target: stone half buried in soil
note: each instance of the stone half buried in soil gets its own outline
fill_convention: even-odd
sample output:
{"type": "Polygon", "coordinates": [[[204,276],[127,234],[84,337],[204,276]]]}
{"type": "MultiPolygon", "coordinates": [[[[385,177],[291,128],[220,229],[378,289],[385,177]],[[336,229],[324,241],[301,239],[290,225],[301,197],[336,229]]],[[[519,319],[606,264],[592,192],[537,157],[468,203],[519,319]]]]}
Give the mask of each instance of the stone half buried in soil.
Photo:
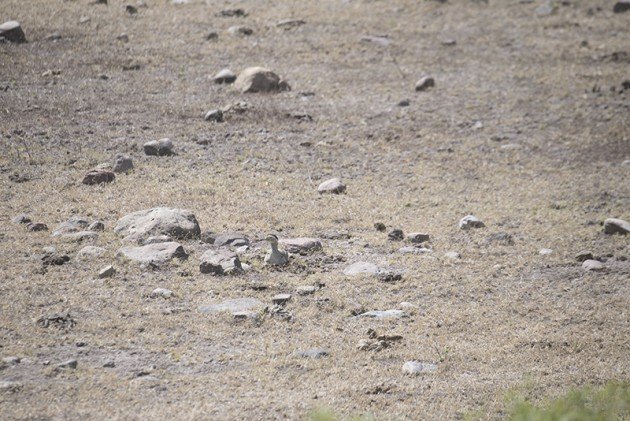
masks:
{"type": "Polygon", "coordinates": [[[615,218],[609,218],[604,221],[604,233],[609,234],[616,234],[627,235],[630,231],[630,222],[621,219],[615,218]]]}
{"type": "Polygon", "coordinates": [[[201,273],[217,275],[228,275],[243,272],[243,268],[237,254],[227,249],[212,249],[205,251],[201,258],[201,262],[199,266],[201,273]]]}
{"type": "Polygon", "coordinates": [[[228,312],[232,314],[245,312],[247,313],[264,311],[267,307],[264,303],[254,298],[245,297],[247,298],[238,298],[225,300],[219,303],[200,306],[199,311],[205,314],[215,314],[224,312],[228,312]]]}
{"type": "Polygon", "coordinates": [[[405,374],[414,375],[422,374],[427,373],[433,373],[437,372],[438,368],[437,364],[419,362],[417,361],[408,361],[403,365],[402,369],[405,374]]]}
{"type": "Polygon", "coordinates": [[[162,138],[162,139],[150,141],[143,145],[143,149],[146,155],[153,156],[167,156],[174,155],[173,146],[173,142],[168,138],[162,138]]]}
{"type": "Polygon", "coordinates": [[[176,242],[168,242],[164,243],[149,244],[145,246],[135,247],[124,247],[118,250],[117,256],[130,260],[134,262],[146,265],[161,265],[167,263],[173,259],[176,258],[183,260],[187,259],[188,255],[185,251],[182,245],[176,242]]]}
{"type": "Polygon", "coordinates": [[[290,86],[275,73],[268,69],[260,67],[250,67],[242,71],[238,76],[234,83],[235,88],[242,93],[266,93],[286,91],[291,90],[290,86]]]}
{"type": "Polygon", "coordinates": [[[19,43],[23,43],[27,41],[24,33],[19,22],[15,21],[8,21],[0,24],[0,37],[1,37],[10,42],[19,43]]]}
{"type": "Polygon", "coordinates": [[[299,254],[305,254],[313,252],[322,250],[322,244],[320,240],[315,238],[295,238],[291,239],[283,239],[279,240],[279,243],[284,246],[285,250],[290,253],[299,254]]]}
{"type": "Polygon", "coordinates": [[[129,240],[136,240],[140,242],[151,236],[167,235],[175,239],[184,239],[199,238],[201,230],[194,214],[187,210],[163,207],[158,207],[139,211],[129,214],[120,219],[113,231],[129,240]]]}
{"type": "Polygon", "coordinates": [[[318,187],[318,193],[323,194],[340,194],[346,191],[346,185],[342,183],[339,178],[332,178],[321,183],[318,187]]]}

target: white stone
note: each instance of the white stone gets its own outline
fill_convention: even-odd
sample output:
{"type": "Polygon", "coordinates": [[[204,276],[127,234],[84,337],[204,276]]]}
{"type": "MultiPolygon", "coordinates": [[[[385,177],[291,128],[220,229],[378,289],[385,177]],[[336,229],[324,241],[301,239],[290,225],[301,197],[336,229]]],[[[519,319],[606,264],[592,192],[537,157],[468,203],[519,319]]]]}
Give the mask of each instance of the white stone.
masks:
{"type": "Polygon", "coordinates": [[[476,217],[472,215],[468,215],[466,216],[460,220],[459,225],[460,229],[464,230],[468,230],[472,228],[480,228],[485,227],[485,224],[480,220],[476,217]]]}
{"type": "Polygon", "coordinates": [[[329,193],[330,194],[339,194],[345,192],[346,188],[346,185],[342,183],[339,178],[332,178],[321,183],[318,187],[318,192],[321,194],[329,193]]]}
{"type": "Polygon", "coordinates": [[[402,369],[405,374],[415,375],[423,373],[433,373],[437,372],[438,368],[436,364],[429,363],[425,363],[414,361],[408,361],[403,365],[402,369]]]}

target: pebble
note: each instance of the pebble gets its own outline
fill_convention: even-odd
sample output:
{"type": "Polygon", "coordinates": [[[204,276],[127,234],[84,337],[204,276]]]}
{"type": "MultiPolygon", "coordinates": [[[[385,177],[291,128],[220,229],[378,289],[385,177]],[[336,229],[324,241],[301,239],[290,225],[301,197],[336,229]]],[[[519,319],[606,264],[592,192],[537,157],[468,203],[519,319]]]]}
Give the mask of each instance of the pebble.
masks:
{"type": "Polygon", "coordinates": [[[151,292],[150,296],[151,298],[155,298],[160,297],[166,299],[170,298],[173,296],[173,292],[171,290],[164,288],[156,288],[151,292]]]}
{"type": "Polygon", "coordinates": [[[408,361],[404,363],[402,369],[405,374],[415,375],[423,373],[434,373],[438,371],[438,366],[434,364],[430,363],[423,363],[415,361],[408,361]]]}
{"type": "Polygon", "coordinates": [[[228,32],[232,35],[237,36],[249,36],[253,34],[253,30],[251,28],[241,25],[236,25],[228,28],[228,32]]]}
{"type": "Polygon", "coordinates": [[[17,224],[27,224],[32,222],[31,218],[27,215],[25,214],[21,214],[11,219],[12,223],[17,224]]]}
{"type": "Polygon", "coordinates": [[[416,233],[411,233],[407,235],[406,239],[412,243],[417,244],[429,241],[430,237],[429,234],[425,233],[421,233],[415,232],[416,233]]]}
{"type": "Polygon", "coordinates": [[[303,358],[319,359],[321,358],[328,357],[330,354],[328,350],[320,348],[312,348],[314,349],[310,349],[296,352],[297,355],[303,358]]]}
{"type": "Polygon", "coordinates": [[[435,86],[435,82],[434,78],[429,76],[425,76],[418,81],[415,86],[415,90],[418,91],[425,91],[429,89],[430,88],[435,86]]]}
{"type": "Polygon", "coordinates": [[[272,299],[272,303],[276,305],[283,305],[287,303],[291,298],[291,294],[276,294],[272,299]]]}
{"type": "Polygon", "coordinates": [[[609,218],[604,221],[604,234],[616,234],[627,235],[630,231],[630,222],[621,219],[613,218],[609,218]]]}
{"type": "Polygon", "coordinates": [[[109,183],[115,180],[115,176],[114,172],[108,170],[102,169],[94,169],[87,172],[84,177],[82,181],[83,184],[90,185],[109,183]]]}
{"type": "Polygon", "coordinates": [[[19,22],[15,21],[8,21],[0,24],[0,37],[1,37],[10,42],[19,43],[23,43],[27,41],[24,33],[19,22]]]}
{"type": "Polygon", "coordinates": [[[375,224],[374,222],[374,227],[377,231],[382,232],[383,232],[386,230],[386,226],[384,223],[380,222],[376,222],[375,224]]]}
{"type": "Polygon", "coordinates": [[[218,40],[219,36],[218,32],[214,31],[211,31],[206,34],[205,39],[208,41],[214,41],[218,40]]]}
{"type": "Polygon", "coordinates": [[[407,317],[407,314],[401,310],[392,309],[390,310],[378,310],[365,312],[359,315],[359,317],[365,317],[379,319],[387,319],[407,317]]]}
{"type": "Polygon", "coordinates": [[[111,265],[109,265],[99,271],[98,278],[101,279],[112,277],[116,272],[115,268],[111,265]]]}
{"type": "Polygon", "coordinates": [[[237,77],[235,73],[229,69],[227,68],[223,68],[225,69],[220,70],[212,79],[214,83],[219,84],[230,84],[234,83],[237,77]]]}
{"type": "Polygon", "coordinates": [[[310,295],[315,293],[318,289],[317,287],[308,285],[303,285],[305,286],[298,286],[296,289],[296,293],[303,296],[306,295],[310,295]]]}
{"type": "Polygon", "coordinates": [[[603,271],[605,268],[603,263],[597,260],[585,260],[582,264],[582,268],[587,271],[594,271],[596,272],[603,271]]]}
{"type": "Polygon", "coordinates": [[[593,256],[592,252],[587,250],[584,250],[579,252],[575,255],[575,259],[579,262],[583,262],[587,260],[593,260],[593,256]]]}
{"type": "Polygon", "coordinates": [[[48,227],[46,224],[40,223],[28,223],[26,227],[28,231],[35,232],[44,231],[48,231],[48,227]]]}
{"type": "Polygon", "coordinates": [[[107,360],[103,365],[104,368],[111,368],[115,367],[115,362],[112,360],[107,360]]]}
{"type": "Polygon", "coordinates": [[[23,386],[21,382],[15,381],[0,381],[0,391],[16,392],[20,390],[23,386]]]}
{"type": "Polygon", "coordinates": [[[485,224],[480,220],[476,217],[472,215],[467,215],[459,221],[459,228],[463,230],[468,230],[472,228],[481,228],[485,227],[485,224]]]}
{"type": "Polygon", "coordinates": [[[222,122],[224,121],[223,117],[223,113],[222,110],[218,109],[212,109],[214,110],[210,110],[205,114],[204,119],[206,121],[222,122]]]}
{"type": "Polygon", "coordinates": [[[318,187],[318,194],[338,194],[342,193],[346,191],[346,185],[342,183],[339,178],[332,178],[321,183],[318,187]]]}
{"type": "Polygon", "coordinates": [[[613,12],[616,13],[622,13],[626,12],[630,10],[630,0],[619,0],[621,1],[617,1],[613,7],[613,12]]]}
{"type": "Polygon", "coordinates": [[[11,356],[7,357],[3,357],[2,360],[3,363],[9,365],[16,365],[20,363],[21,362],[21,358],[16,356],[11,356]]]}
{"type": "Polygon", "coordinates": [[[47,41],[57,41],[63,38],[61,34],[57,32],[53,32],[45,37],[44,40],[47,41]]]}
{"type": "Polygon", "coordinates": [[[549,255],[553,253],[553,250],[548,248],[544,248],[539,251],[540,256],[541,255],[549,255]]]}
{"type": "Polygon", "coordinates": [[[112,170],[116,173],[129,173],[134,167],[133,162],[130,156],[123,154],[117,154],[114,159],[114,162],[112,170]]]}
{"type": "Polygon", "coordinates": [[[273,92],[286,91],[292,89],[285,81],[281,80],[279,76],[271,70],[261,67],[249,67],[242,71],[238,76],[234,83],[235,89],[242,93],[273,92]]]}
{"type": "Polygon", "coordinates": [[[400,241],[404,239],[404,234],[402,230],[400,229],[393,229],[388,235],[388,239],[391,241],[400,241]]]}
{"type": "Polygon", "coordinates": [[[460,253],[453,251],[451,251],[444,254],[445,257],[452,260],[459,260],[461,257],[460,253]]]}
{"type": "Polygon", "coordinates": [[[76,369],[78,365],[78,363],[76,359],[71,359],[66,361],[65,361],[57,365],[57,368],[62,369],[76,369]]]}
{"type": "Polygon", "coordinates": [[[547,16],[551,15],[555,12],[556,8],[553,2],[549,0],[549,1],[546,2],[542,4],[535,9],[535,13],[539,16],[547,16]]]}
{"type": "Polygon", "coordinates": [[[400,107],[406,107],[410,106],[410,101],[409,99],[406,99],[399,101],[396,105],[400,107]]]}
{"type": "Polygon", "coordinates": [[[173,142],[168,138],[162,138],[162,139],[150,141],[144,144],[143,147],[145,154],[149,156],[168,156],[174,154],[173,149],[173,142]]]}

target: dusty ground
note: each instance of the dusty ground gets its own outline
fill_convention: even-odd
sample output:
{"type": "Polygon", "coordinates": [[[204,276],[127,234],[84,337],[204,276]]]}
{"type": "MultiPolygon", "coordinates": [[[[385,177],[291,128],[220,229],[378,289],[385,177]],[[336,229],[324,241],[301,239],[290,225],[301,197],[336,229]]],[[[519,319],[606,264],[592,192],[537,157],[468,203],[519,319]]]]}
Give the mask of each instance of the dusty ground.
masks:
{"type": "Polygon", "coordinates": [[[535,12],[542,2],[491,1],[291,1],[221,2],[193,0],[183,5],[148,0],[134,17],[125,13],[125,2],[110,0],[107,7],[86,1],[1,0],[0,20],[20,20],[29,44],[0,44],[0,269],[0,355],[21,357],[20,365],[4,364],[0,380],[20,382],[20,390],[0,392],[2,419],[148,419],[299,419],[324,406],[345,415],[371,414],[378,419],[454,419],[470,414],[499,419],[506,409],[504,397],[516,391],[536,400],[580,386],[629,379],[629,237],[603,235],[601,223],[606,217],[630,218],[630,147],[630,91],[621,92],[630,60],[630,13],[613,15],[611,1],[560,1],[553,15],[541,16],[535,12]],[[324,253],[295,258],[290,267],[276,272],[261,266],[265,244],[255,243],[251,271],[242,276],[217,278],[199,273],[199,257],[206,248],[197,241],[183,242],[191,258],[158,270],[145,270],[114,258],[121,241],[111,230],[123,214],[160,205],[193,210],[204,231],[240,231],[257,240],[270,231],[285,237],[308,236],[323,238],[324,253]],[[312,296],[295,296],[288,305],[292,322],[267,315],[258,324],[198,313],[199,305],[248,295],[269,303],[273,295],[318,282],[326,285],[312,296]],[[106,256],[83,263],[73,257],[84,244],[65,243],[45,232],[32,233],[9,220],[22,212],[53,228],[75,214],[104,221],[107,230],[93,243],[108,249],[106,256]],[[286,79],[294,90],[272,95],[243,95],[206,78],[226,66],[237,71],[254,64],[269,67],[286,79]],[[81,185],[83,173],[120,152],[131,154],[137,170],[101,187],[81,185]],[[425,231],[431,234],[431,257],[398,253],[402,244],[373,229],[376,221],[407,232],[425,231]],[[402,281],[391,284],[372,278],[347,278],[341,271],[359,259],[405,271],[402,281]],[[403,335],[403,341],[376,353],[355,349],[368,330],[403,335]],[[402,301],[414,305],[409,318],[381,322],[351,317],[353,311],[399,308],[402,301]],[[206,110],[245,100],[250,109],[219,124],[202,120],[206,110]],[[175,141],[176,157],[147,157],[142,151],[143,142],[165,137],[175,141]],[[68,309],[77,324],[68,330],[37,326],[38,317],[68,309]],[[573,256],[585,248],[607,262],[605,273],[586,273],[573,256]],[[67,264],[42,271],[41,248],[52,245],[72,258],[67,264]],[[332,176],[341,177],[349,187],[344,195],[318,196],[317,183],[332,176]],[[439,364],[438,373],[409,377],[400,368],[409,359],[439,364]],[[487,228],[466,232],[457,229],[459,219],[470,212],[484,221],[487,228]],[[314,360],[295,357],[295,350],[325,347],[331,356],[314,360]],[[427,92],[414,92],[415,81],[426,74],[434,76],[437,85],[427,92]],[[226,28],[238,24],[249,26],[255,31],[250,37],[231,37],[226,28]],[[513,235],[514,245],[486,243],[487,236],[502,232],[513,235]],[[172,289],[177,296],[167,300],[147,296],[156,286],[172,289]],[[302,18],[307,24],[288,30],[275,27],[276,21],[302,18]],[[98,271],[111,262],[119,271],[112,279],[97,280],[98,271]],[[217,17],[218,11],[242,6],[247,17],[217,17]],[[56,365],[72,357],[78,360],[77,370],[55,370],[56,365]],[[390,46],[360,40],[369,35],[387,35],[390,46]],[[287,117],[287,113],[309,113],[313,122],[287,117]],[[454,262],[443,257],[446,251],[461,252],[462,259],[454,262]],[[204,39],[212,29],[220,35],[216,42],[204,39]],[[56,41],[44,40],[55,31],[63,37],[56,41]],[[538,255],[541,248],[553,249],[552,255],[538,255]],[[408,98],[408,108],[395,105],[408,98]],[[15,174],[29,181],[15,183],[15,174]],[[128,43],[116,38],[126,32],[128,43]]]}

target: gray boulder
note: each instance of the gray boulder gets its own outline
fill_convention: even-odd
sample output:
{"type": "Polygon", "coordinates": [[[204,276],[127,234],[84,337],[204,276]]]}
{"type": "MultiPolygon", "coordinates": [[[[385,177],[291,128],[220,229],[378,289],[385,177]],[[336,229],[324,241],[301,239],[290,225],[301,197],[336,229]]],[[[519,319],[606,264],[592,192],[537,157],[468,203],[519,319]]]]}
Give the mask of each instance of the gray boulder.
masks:
{"type": "Polygon", "coordinates": [[[276,92],[287,90],[291,90],[289,86],[286,82],[282,81],[278,75],[268,69],[260,67],[251,67],[242,71],[237,78],[234,83],[235,88],[242,93],[255,93],[259,92],[263,93],[276,92]]]}
{"type": "Polygon", "coordinates": [[[224,247],[229,246],[238,247],[245,246],[250,244],[250,240],[242,234],[238,233],[224,233],[216,236],[214,240],[213,244],[218,247],[224,247]]]}
{"type": "Polygon", "coordinates": [[[174,154],[173,149],[173,142],[167,138],[162,139],[150,141],[144,144],[143,147],[145,154],[151,156],[166,156],[174,154]]]}
{"type": "Polygon", "coordinates": [[[86,218],[79,216],[74,216],[66,221],[58,225],[53,232],[51,236],[60,236],[65,234],[74,233],[86,230],[90,223],[86,218]]]}
{"type": "Polygon", "coordinates": [[[630,231],[630,222],[621,219],[613,218],[609,218],[604,221],[604,232],[607,234],[616,234],[627,235],[630,231]]]}
{"type": "Polygon", "coordinates": [[[188,256],[181,244],[174,242],[167,242],[165,243],[159,243],[136,247],[124,247],[118,250],[117,256],[142,264],[149,265],[161,265],[167,263],[176,257],[184,261],[188,256]]]}
{"type": "Polygon", "coordinates": [[[208,273],[216,275],[226,275],[238,273],[243,271],[238,255],[228,250],[222,249],[216,250],[212,249],[206,251],[201,258],[200,269],[201,273],[208,273]]]}
{"type": "Polygon", "coordinates": [[[121,154],[117,154],[114,159],[113,172],[118,173],[127,173],[131,171],[134,167],[132,159],[127,155],[121,154]]]}
{"type": "Polygon", "coordinates": [[[297,254],[306,254],[311,252],[318,251],[322,250],[322,245],[321,241],[315,238],[296,238],[292,239],[283,239],[279,240],[279,243],[282,244],[287,252],[297,254]]]}
{"type": "Polygon", "coordinates": [[[149,209],[138,211],[127,215],[120,219],[114,229],[114,232],[131,240],[141,241],[152,236],[167,235],[175,239],[181,239],[198,238],[200,234],[200,228],[194,214],[186,210],[163,207],[149,209]]]}

